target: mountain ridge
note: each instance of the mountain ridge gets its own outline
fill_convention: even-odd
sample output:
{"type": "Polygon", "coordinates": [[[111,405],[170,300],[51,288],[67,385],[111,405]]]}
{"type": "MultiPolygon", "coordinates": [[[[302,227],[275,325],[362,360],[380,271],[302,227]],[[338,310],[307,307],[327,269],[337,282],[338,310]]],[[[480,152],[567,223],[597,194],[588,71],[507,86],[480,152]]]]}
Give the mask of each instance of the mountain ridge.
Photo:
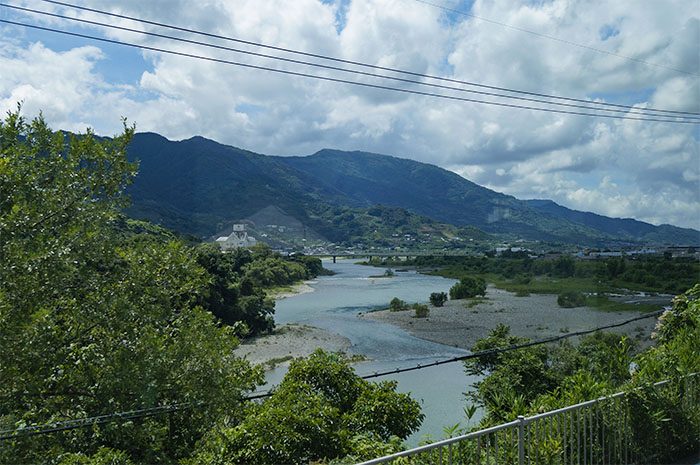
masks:
{"type": "Polygon", "coordinates": [[[130,214],[161,223],[178,231],[204,237],[210,236],[232,222],[246,218],[271,205],[275,206],[331,240],[340,236],[333,231],[331,208],[367,209],[377,205],[400,208],[436,221],[461,227],[469,226],[506,237],[587,245],[642,243],[693,245],[700,243],[700,231],[668,225],[656,226],[633,219],[618,219],[570,209],[549,200],[521,200],[509,195],[493,191],[437,166],[404,158],[367,152],[323,149],[306,156],[269,156],[227,145],[199,136],[179,141],[171,141],[156,133],[136,133],[128,151],[129,159],[140,161],[139,174],[129,191],[133,200],[130,214]]]}

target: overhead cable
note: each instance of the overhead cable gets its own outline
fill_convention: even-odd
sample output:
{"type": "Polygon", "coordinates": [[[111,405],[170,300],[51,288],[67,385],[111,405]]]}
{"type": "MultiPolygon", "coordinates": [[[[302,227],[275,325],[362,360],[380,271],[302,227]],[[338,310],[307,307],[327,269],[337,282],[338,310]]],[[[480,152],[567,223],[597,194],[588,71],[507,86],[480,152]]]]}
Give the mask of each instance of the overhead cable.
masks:
{"type": "MultiPolygon", "coordinates": [[[[588,105],[574,104],[482,91],[426,82],[363,71],[354,70],[341,67],[294,59],[239,49],[173,36],[130,28],[101,22],[73,17],[0,2],[0,6],[37,14],[49,16],[96,26],[124,31],[137,34],[155,37],[227,51],[286,62],[353,74],[424,86],[494,97],[504,98],[519,101],[525,101],[543,104],[597,111],[604,111],[616,113],[636,114],[641,116],[663,118],[677,117],[672,115],[635,106],[631,109],[620,109],[613,107],[596,107],[596,102],[590,101],[588,105]]],[[[700,116],[681,116],[686,119],[696,119],[700,123],[700,116]]]]}
{"type": "MultiPolygon", "coordinates": [[[[528,91],[490,85],[405,70],[377,65],[320,54],[307,52],[283,47],[275,46],[258,42],[197,30],[139,18],[55,0],[38,0],[43,2],[80,10],[137,22],[217,39],[229,41],[283,52],[369,68],[447,82],[514,93],[575,102],[630,109],[639,109],[639,107],[605,102],[593,102],[589,100],[528,91]]],[[[698,112],[691,112],[653,108],[649,107],[644,110],[667,113],[689,115],[700,115],[698,112]]]]}
{"type": "Polygon", "coordinates": [[[3,19],[0,22],[13,25],[93,40],[108,43],[179,56],[259,70],[263,70],[281,74],[310,78],[329,82],[342,83],[368,88],[392,91],[402,93],[434,97],[454,101],[468,102],[510,108],[515,108],[553,113],[615,119],[670,123],[677,124],[698,124],[698,121],[677,119],[641,118],[626,115],[616,115],[600,114],[530,106],[461,97],[422,91],[361,82],[288,70],[274,68],[195,54],[111,39],[52,28],[3,19]]]}
{"type": "MultiPolygon", "coordinates": [[[[133,419],[159,415],[193,408],[195,403],[166,405],[150,408],[77,419],[68,420],[10,430],[0,431],[0,441],[25,436],[31,436],[69,430],[126,419],[133,419]]],[[[359,377],[365,380],[438,366],[446,364],[489,356],[554,342],[574,337],[582,336],[606,329],[618,327],[640,320],[658,316],[667,310],[664,309],[647,313],[619,322],[594,328],[508,346],[476,352],[465,355],[418,365],[364,375],[359,377]]],[[[275,391],[270,391],[256,394],[245,397],[241,400],[256,400],[270,397],[275,391]]],[[[205,405],[200,403],[195,405],[205,405]]]]}
{"type": "Polygon", "coordinates": [[[667,311],[663,309],[656,311],[647,313],[624,321],[602,326],[592,329],[573,332],[519,344],[476,352],[465,355],[423,364],[419,364],[415,366],[384,371],[362,376],[363,379],[368,379],[412,371],[435,366],[489,356],[520,349],[555,342],[573,337],[577,337],[597,332],[605,329],[609,329],[629,324],[629,323],[648,318],[655,317],[667,311]]]}
{"type": "Polygon", "coordinates": [[[653,67],[662,68],[688,75],[700,77],[698,73],[676,68],[661,64],[650,62],[630,56],[582,44],[558,37],[523,28],[509,24],[479,16],[468,12],[452,8],[425,0],[414,0],[414,1],[440,9],[444,11],[474,18],[482,21],[540,37],[585,49],[599,53],[624,59],[653,67]]]}
{"type": "Polygon", "coordinates": [[[123,420],[143,418],[170,413],[190,408],[191,404],[173,404],[162,406],[114,413],[85,418],[74,419],[55,422],[43,425],[30,426],[13,430],[0,431],[0,441],[24,437],[51,433],[76,429],[123,420]]]}

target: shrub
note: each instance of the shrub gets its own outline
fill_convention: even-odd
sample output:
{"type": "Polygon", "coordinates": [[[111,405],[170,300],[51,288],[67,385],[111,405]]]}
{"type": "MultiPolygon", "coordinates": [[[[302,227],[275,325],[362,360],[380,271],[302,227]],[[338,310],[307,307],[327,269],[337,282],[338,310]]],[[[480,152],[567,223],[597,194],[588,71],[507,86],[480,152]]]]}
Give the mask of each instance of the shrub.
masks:
{"type": "Polygon", "coordinates": [[[420,404],[407,394],[396,392],[396,380],[373,383],[360,379],[339,355],[326,353],[319,349],[307,358],[293,361],[284,379],[270,397],[262,403],[248,406],[242,421],[236,425],[223,422],[209,430],[192,457],[179,463],[186,465],[256,464],[263,465],[325,463],[347,455],[364,456],[366,449],[384,451],[384,443],[392,443],[389,453],[396,451],[397,444],[418,429],[424,417],[420,410],[420,404]]]}
{"type": "Polygon", "coordinates": [[[448,295],[444,292],[433,292],[432,294],[431,292],[429,299],[431,304],[436,307],[442,307],[447,300],[448,300],[448,295]]]}
{"type": "Polygon", "coordinates": [[[424,304],[419,304],[417,303],[413,305],[413,309],[415,310],[415,317],[420,318],[426,318],[429,314],[429,310],[428,306],[424,304]]]}
{"type": "Polygon", "coordinates": [[[557,302],[560,307],[567,308],[572,308],[584,306],[586,302],[585,296],[581,292],[569,291],[558,295],[557,302]]]}
{"type": "Polygon", "coordinates": [[[406,302],[402,300],[397,297],[395,297],[390,301],[389,306],[390,311],[401,311],[409,309],[406,303],[406,302]]]}
{"type": "Polygon", "coordinates": [[[449,292],[450,298],[454,300],[457,299],[472,298],[478,296],[478,295],[485,296],[486,292],[486,283],[482,278],[478,277],[465,276],[461,278],[459,282],[452,287],[449,292]]]}

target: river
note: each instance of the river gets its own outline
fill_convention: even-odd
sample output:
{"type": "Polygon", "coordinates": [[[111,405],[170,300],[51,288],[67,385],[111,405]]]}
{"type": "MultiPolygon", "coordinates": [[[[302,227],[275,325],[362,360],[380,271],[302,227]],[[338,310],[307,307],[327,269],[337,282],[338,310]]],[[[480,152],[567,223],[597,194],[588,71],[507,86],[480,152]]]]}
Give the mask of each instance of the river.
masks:
{"type": "MultiPolygon", "coordinates": [[[[431,292],[447,291],[456,281],[439,277],[419,274],[414,271],[398,272],[392,278],[372,278],[371,276],[384,274],[384,269],[360,265],[351,260],[339,260],[336,264],[324,260],[324,267],[334,271],[336,275],[319,277],[311,286],[315,291],[298,295],[277,301],[275,319],[278,324],[293,323],[307,324],[331,331],[349,339],[352,353],[366,356],[370,361],[354,364],[356,372],[360,375],[416,365],[465,354],[464,350],[416,338],[400,328],[384,323],[358,318],[359,313],[386,306],[394,296],[408,302],[426,302],[431,292]]],[[[428,436],[434,440],[444,437],[443,428],[458,423],[466,425],[463,407],[467,404],[463,394],[475,380],[464,373],[462,364],[458,362],[377,378],[397,380],[399,392],[408,392],[421,403],[425,418],[421,429],[407,440],[409,445],[415,445],[428,436]]],[[[278,368],[268,373],[268,384],[276,384],[284,374],[285,368],[278,368]]]]}

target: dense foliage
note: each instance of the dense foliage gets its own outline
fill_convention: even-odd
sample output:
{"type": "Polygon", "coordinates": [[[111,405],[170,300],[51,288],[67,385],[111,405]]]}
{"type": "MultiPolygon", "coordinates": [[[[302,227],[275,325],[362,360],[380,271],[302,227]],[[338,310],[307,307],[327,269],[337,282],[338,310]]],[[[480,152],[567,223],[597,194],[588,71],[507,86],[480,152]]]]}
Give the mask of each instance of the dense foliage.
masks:
{"type": "MultiPolygon", "coordinates": [[[[512,292],[523,291],[534,293],[558,294],[565,291],[610,292],[622,289],[679,294],[693,286],[700,276],[700,261],[691,257],[651,256],[633,256],[592,259],[576,259],[570,256],[547,257],[537,258],[521,257],[519,252],[514,252],[511,257],[479,257],[419,256],[401,264],[419,267],[440,267],[438,274],[447,277],[458,279],[465,275],[480,276],[512,292]]],[[[392,261],[387,261],[388,265],[394,265],[392,261]]]]}
{"type": "Polygon", "coordinates": [[[392,298],[389,304],[389,310],[394,312],[408,310],[409,308],[408,304],[404,301],[403,300],[398,298],[399,297],[396,297],[392,298]]]}
{"type": "Polygon", "coordinates": [[[442,307],[444,304],[448,299],[447,293],[443,292],[434,292],[429,295],[429,300],[432,305],[436,307],[442,307]]]}
{"type": "MultiPolygon", "coordinates": [[[[233,355],[239,337],[272,329],[272,306],[262,288],[313,276],[321,270],[319,259],[305,257],[282,258],[263,247],[226,253],[206,244],[193,247],[160,227],[124,218],[120,212],[126,203],[124,192],[137,168],[126,160],[125,150],[134,132],[129,126],[116,138],[100,140],[90,132],[75,137],[52,132],[40,117],[28,123],[14,111],[0,125],[0,431],[163,406],[180,406],[172,412],[129,419],[116,416],[111,421],[37,436],[19,435],[0,444],[0,464],[35,463],[77,465],[177,463],[192,456],[196,446],[216,426],[247,432],[236,439],[248,452],[271,431],[266,425],[276,425],[278,453],[291,457],[344,455],[349,453],[398,447],[400,440],[418,427],[422,417],[417,403],[396,391],[393,383],[370,384],[359,379],[335,357],[319,353],[309,362],[297,362],[276,395],[261,405],[251,405],[244,397],[262,382],[262,370],[233,355]],[[322,453],[315,448],[319,438],[331,438],[322,453]],[[290,432],[289,443],[281,432],[290,432]]],[[[237,448],[223,463],[240,456],[237,448]]]]}
{"type": "Polygon", "coordinates": [[[413,308],[415,313],[414,314],[416,318],[427,318],[430,312],[430,310],[428,306],[424,304],[416,303],[411,307],[413,308]]]}
{"type": "Polygon", "coordinates": [[[582,293],[574,291],[568,291],[562,293],[557,296],[557,303],[560,307],[567,308],[572,308],[584,306],[586,303],[586,298],[582,293]]]}
{"type": "MultiPolygon", "coordinates": [[[[669,463],[699,450],[697,439],[700,435],[700,412],[697,408],[697,389],[696,379],[684,378],[700,370],[700,354],[697,350],[697,342],[700,338],[700,284],[675,299],[673,308],[660,317],[654,337],[658,344],[639,353],[626,337],[607,333],[599,333],[583,338],[577,347],[567,343],[556,346],[541,345],[495,354],[466,362],[467,373],[486,375],[477,385],[471,397],[487,409],[481,427],[515,419],[519,415],[530,415],[574,404],[622,390],[628,391],[625,403],[615,405],[631,416],[629,433],[634,451],[650,463],[669,463]],[[671,384],[653,389],[649,384],[671,378],[671,384]]],[[[508,327],[500,325],[487,337],[478,341],[472,350],[477,351],[503,347],[528,341],[511,335],[508,327]]],[[[614,417],[611,424],[602,421],[596,428],[615,428],[614,417]]],[[[557,439],[553,436],[551,444],[556,444],[557,439]]]]}
{"type": "Polygon", "coordinates": [[[265,288],[291,284],[297,281],[314,277],[323,272],[321,260],[315,257],[297,256],[287,260],[263,245],[248,249],[235,249],[229,252],[223,252],[214,244],[204,244],[195,248],[194,253],[197,263],[209,273],[210,277],[206,291],[200,300],[201,304],[223,322],[229,325],[244,324],[241,330],[242,334],[252,336],[272,331],[274,327],[274,301],[266,297],[265,288]]]}
{"type": "Polygon", "coordinates": [[[464,276],[459,279],[461,280],[452,286],[449,291],[450,298],[454,300],[459,299],[472,298],[478,296],[485,296],[486,290],[486,283],[484,279],[480,277],[464,276]]]}
{"type": "Polygon", "coordinates": [[[307,359],[294,361],[285,377],[271,397],[261,404],[249,406],[242,422],[234,426],[223,424],[207,435],[200,445],[198,452],[189,464],[217,465],[254,463],[263,465],[290,464],[301,464],[347,456],[357,459],[372,458],[372,454],[388,443],[394,445],[387,452],[395,451],[399,443],[398,439],[404,439],[419,427],[423,418],[418,403],[405,394],[395,393],[396,381],[370,383],[358,377],[351,368],[336,355],[318,350],[307,359]]]}
{"type": "Polygon", "coordinates": [[[224,412],[235,417],[240,408],[242,396],[260,381],[260,372],[231,354],[237,343],[235,328],[220,328],[212,315],[197,305],[207,288],[208,274],[195,262],[188,247],[174,239],[165,240],[148,234],[124,235],[114,226],[119,220],[118,209],[124,205],[123,190],[135,173],[135,166],[126,161],[124,153],[134,129],[126,127],[123,135],[101,142],[90,133],[66,139],[62,133],[52,133],[40,117],[29,123],[12,112],[0,126],[0,404],[0,428],[4,430],[34,424],[175,403],[204,405],[192,411],[173,415],[169,437],[167,417],[150,417],[137,426],[127,422],[2,443],[0,460],[10,464],[44,462],[65,452],[97,453],[100,446],[126,450],[134,461],[155,463],[179,457],[208,427],[212,419],[224,412]]]}

